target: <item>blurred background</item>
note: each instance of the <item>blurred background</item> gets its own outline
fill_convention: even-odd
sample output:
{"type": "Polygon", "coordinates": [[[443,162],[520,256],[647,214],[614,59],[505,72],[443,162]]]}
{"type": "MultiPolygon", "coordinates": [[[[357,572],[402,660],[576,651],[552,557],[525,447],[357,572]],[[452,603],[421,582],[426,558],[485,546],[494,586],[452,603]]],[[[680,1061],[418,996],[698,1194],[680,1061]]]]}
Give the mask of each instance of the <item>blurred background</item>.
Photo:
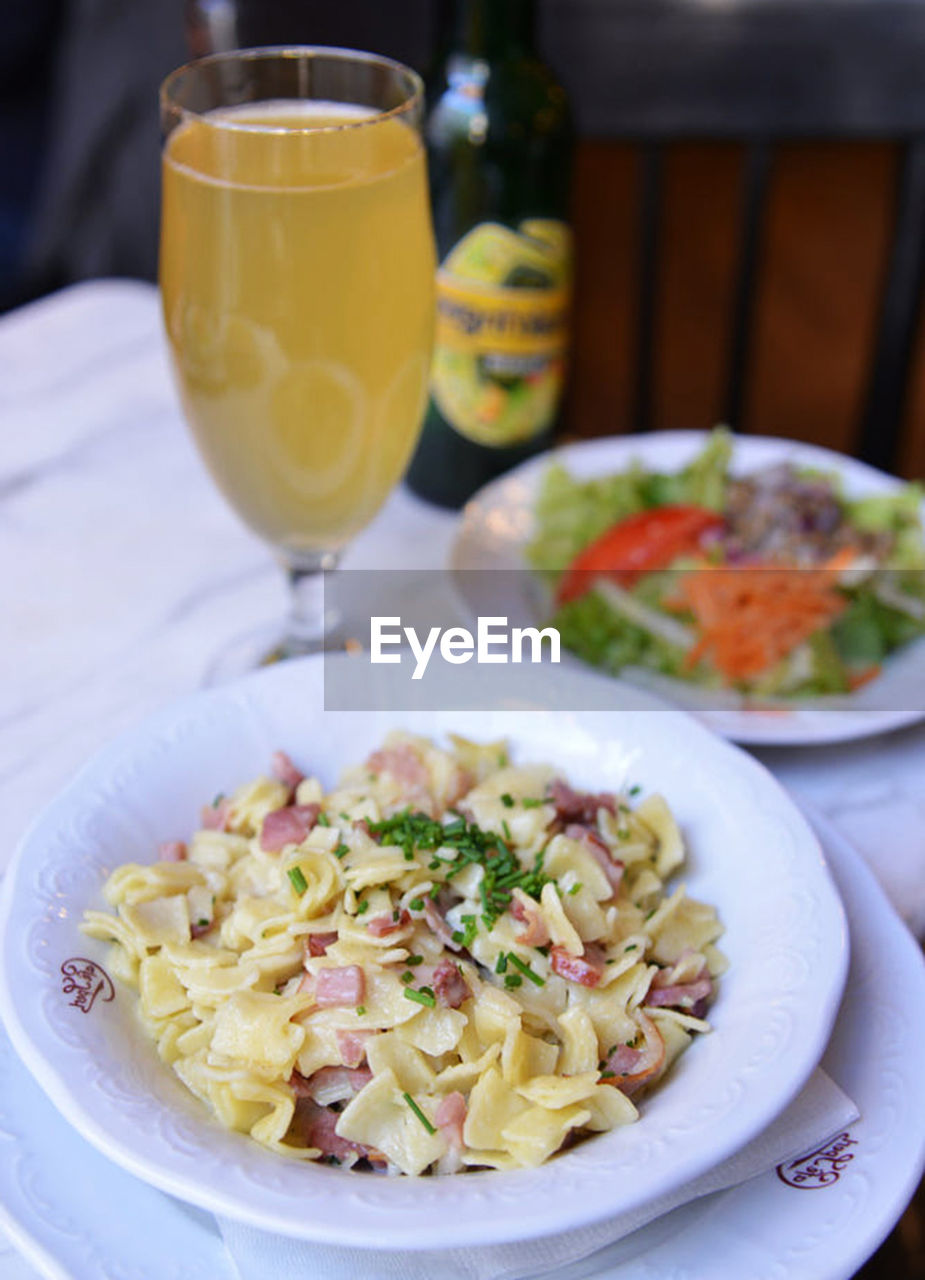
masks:
{"type": "MultiPolygon", "coordinates": [[[[580,133],[573,193],[578,265],[572,374],[564,425],[570,434],[704,426],[723,418],[739,429],[816,441],[911,476],[925,474],[925,335],[919,322],[925,206],[925,0],[546,0],[541,6],[541,49],[570,92],[580,133]]],[[[156,0],[1,0],[0,5],[0,307],[5,309],[77,280],[98,276],[155,277],[158,193],[157,84],[193,50],[290,41],[343,44],[389,53],[427,71],[445,18],[441,0],[156,0]]]]}

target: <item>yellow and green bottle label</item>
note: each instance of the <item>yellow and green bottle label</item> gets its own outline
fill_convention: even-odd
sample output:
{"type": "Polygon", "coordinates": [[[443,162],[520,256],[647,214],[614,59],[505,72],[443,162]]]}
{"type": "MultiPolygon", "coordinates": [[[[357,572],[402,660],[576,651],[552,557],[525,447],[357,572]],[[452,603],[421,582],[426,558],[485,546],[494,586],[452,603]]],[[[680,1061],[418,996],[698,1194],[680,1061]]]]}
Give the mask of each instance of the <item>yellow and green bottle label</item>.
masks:
{"type": "Polygon", "coordinates": [[[455,245],[442,263],[437,275],[437,318],[432,376],[432,396],[443,418],[462,435],[484,445],[501,447],[519,444],[547,429],[554,419],[564,383],[571,284],[571,235],[565,223],[549,219],[528,219],[515,230],[494,222],[480,223],[455,245]]]}

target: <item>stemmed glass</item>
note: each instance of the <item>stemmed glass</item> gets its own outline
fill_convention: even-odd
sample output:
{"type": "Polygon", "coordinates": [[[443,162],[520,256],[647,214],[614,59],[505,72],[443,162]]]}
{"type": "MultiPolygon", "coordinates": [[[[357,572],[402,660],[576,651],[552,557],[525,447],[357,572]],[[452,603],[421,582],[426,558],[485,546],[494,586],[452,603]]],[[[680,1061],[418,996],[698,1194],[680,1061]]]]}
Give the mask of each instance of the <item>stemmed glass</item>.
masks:
{"type": "Polygon", "coordinates": [[[286,632],[263,661],[319,650],[324,642],[322,574],[335,566],[343,546],[373,518],[404,469],[418,435],[426,403],[433,321],[435,260],[421,135],[422,85],[414,71],[388,59],[346,50],[298,47],[220,53],[182,67],[166,79],[160,95],[164,133],[160,276],[165,323],[183,407],[202,455],[220,489],[244,521],[273,548],[289,579],[292,602],[286,632]]]}

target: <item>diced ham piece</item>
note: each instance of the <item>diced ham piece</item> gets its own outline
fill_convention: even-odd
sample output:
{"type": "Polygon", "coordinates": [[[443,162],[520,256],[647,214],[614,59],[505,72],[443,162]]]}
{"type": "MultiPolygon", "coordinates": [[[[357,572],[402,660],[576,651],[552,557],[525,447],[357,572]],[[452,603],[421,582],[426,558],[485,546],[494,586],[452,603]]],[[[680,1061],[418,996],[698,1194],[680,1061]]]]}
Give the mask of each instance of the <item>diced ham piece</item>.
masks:
{"type": "Polygon", "coordinates": [[[366,931],[374,937],[384,937],[401,929],[411,921],[411,916],[409,912],[403,909],[396,920],[392,912],[382,913],[370,919],[366,925],[366,931]]]}
{"type": "Polygon", "coordinates": [[[315,1001],[319,1007],[355,1007],[363,1001],[365,990],[365,976],[362,968],[359,964],[321,969],[317,975],[314,984],[315,1001]]]}
{"type": "Polygon", "coordinates": [[[260,838],[260,847],[264,852],[278,852],[290,844],[300,844],[316,824],[320,811],[320,806],[316,804],[287,806],[271,812],[263,820],[260,838]]]}
{"type": "Polygon", "coordinates": [[[325,1106],[351,1099],[359,1091],[372,1079],[372,1072],[367,1068],[352,1069],[342,1066],[327,1066],[317,1071],[307,1078],[294,1070],[289,1082],[297,1097],[310,1098],[320,1105],[325,1106]]]}
{"type": "Polygon", "coordinates": [[[661,1071],[665,1060],[665,1046],[663,1038],[654,1023],[643,1014],[638,1014],[639,1020],[644,1036],[644,1045],[640,1048],[624,1045],[618,1046],[606,1061],[605,1073],[612,1073],[613,1078],[608,1074],[602,1075],[602,1083],[611,1083],[629,1097],[648,1083],[661,1071]]]}
{"type": "Polygon", "coordinates": [[[325,954],[328,947],[337,941],[338,936],[337,932],[322,932],[310,934],[303,946],[306,957],[317,957],[325,954]]]}
{"type": "Polygon", "coordinates": [[[556,945],[551,948],[550,960],[552,971],[564,978],[589,988],[597,986],[604,972],[605,960],[603,952],[593,942],[585,945],[584,954],[579,957],[573,956],[562,946],[556,945]]]}
{"type": "Polygon", "coordinates": [[[284,751],[277,751],[273,753],[271,763],[274,776],[293,792],[304,779],[304,775],[294,764],[289,756],[284,751]]]}
{"type": "Polygon", "coordinates": [[[308,1096],[298,1098],[292,1129],[306,1146],[319,1149],[323,1156],[335,1158],[339,1162],[349,1166],[364,1156],[371,1159],[379,1154],[361,1144],[351,1142],[341,1137],[335,1132],[340,1113],[319,1105],[308,1096]]]}
{"type": "Polygon", "coordinates": [[[452,938],[452,932],[442,914],[433,900],[427,897],[425,901],[424,912],[425,919],[432,932],[438,937],[445,947],[455,952],[460,952],[463,948],[452,938]]]}
{"type": "Polygon", "coordinates": [[[366,1043],[375,1032],[369,1031],[361,1031],[357,1032],[338,1029],[334,1032],[343,1065],[348,1068],[353,1069],[359,1068],[366,1058],[366,1043]]]}
{"type": "Polygon", "coordinates": [[[525,945],[537,947],[546,945],[550,940],[547,925],[538,905],[519,888],[515,888],[512,895],[510,906],[511,913],[517,921],[527,926],[517,937],[517,941],[525,945]]]}
{"type": "Polygon", "coordinates": [[[408,803],[434,816],[435,801],[431,791],[429,771],[423,760],[409,743],[400,743],[374,751],[366,761],[366,768],[375,774],[388,773],[400,786],[403,795],[408,803]]]}
{"type": "Polygon", "coordinates": [[[574,822],[590,825],[596,821],[598,809],[603,808],[614,814],[616,813],[617,801],[614,793],[589,793],[577,792],[561,779],[555,779],[550,785],[548,791],[548,799],[554,804],[557,818],[567,823],[574,822]]]}
{"type": "Polygon", "coordinates": [[[436,998],[446,1007],[458,1009],[472,994],[470,989],[457,964],[447,958],[440,961],[434,969],[431,984],[436,998]]]}
{"type": "Polygon", "coordinates": [[[215,804],[204,806],[201,812],[201,822],[204,829],[211,830],[226,831],[231,809],[231,801],[225,797],[221,797],[215,804]]]}
{"type": "Polygon", "coordinates": [[[705,965],[701,965],[699,970],[694,976],[680,982],[676,980],[683,965],[683,960],[690,952],[685,952],[676,965],[659,971],[654,977],[645,1002],[648,1006],[674,1008],[697,1017],[703,1017],[714,994],[714,985],[705,965]]]}
{"type": "Polygon", "coordinates": [[[466,1099],[462,1093],[455,1091],[448,1094],[442,1099],[437,1108],[434,1119],[437,1126],[443,1133],[451,1145],[461,1149],[464,1143],[463,1134],[463,1127],[467,1113],[466,1099]]]}
{"type": "Polygon", "coordinates": [[[603,869],[615,894],[619,889],[624,875],[624,863],[614,858],[608,845],[596,830],[584,823],[571,823],[566,826],[565,835],[582,843],[603,869]]]}
{"type": "Polygon", "coordinates": [[[158,845],[158,856],[159,860],[169,862],[179,862],[185,860],[187,856],[187,847],[185,843],[181,841],[165,841],[158,845]]]}

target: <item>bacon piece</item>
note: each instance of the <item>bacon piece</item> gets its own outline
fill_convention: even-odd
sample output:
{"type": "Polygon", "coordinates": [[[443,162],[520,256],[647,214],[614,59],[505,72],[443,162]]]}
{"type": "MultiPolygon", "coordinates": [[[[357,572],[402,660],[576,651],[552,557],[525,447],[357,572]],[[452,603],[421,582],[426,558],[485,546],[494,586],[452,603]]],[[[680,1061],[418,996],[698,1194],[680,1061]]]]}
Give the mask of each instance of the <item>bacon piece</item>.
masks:
{"type": "Polygon", "coordinates": [[[653,1007],[670,1007],[699,1017],[703,1014],[694,1010],[705,1010],[713,991],[713,984],[708,976],[689,983],[660,988],[652,987],[645,1000],[646,1004],[653,1007]]]}
{"type": "Polygon", "coordinates": [[[298,1098],[310,1098],[323,1107],[350,1099],[372,1079],[372,1072],[367,1068],[350,1069],[345,1066],[328,1066],[320,1069],[307,1078],[303,1076],[297,1071],[293,1071],[289,1083],[298,1098]]]}
{"type": "Polygon", "coordinates": [[[467,1107],[464,1095],[457,1090],[446,1095],[439,1104],[434,1117],[437,1127],[443,1132],[451,1146],[461,1149],[464,1144],[463,1127],[467,1113],[467,1107]]]}
{"type": "Polygon", "coordinates": [[[445,1006],[457,1010],[462,1003],[470,997],[472,993],[458,966],[452,960],[442,959],[433,970],[432,985],[435,996],[445,1006]]]}
{"type": "Polygon", "coordinates": [[[554,804],[557,818],[565,822],[576,822],[590,825],[596,821],[598,809],[603,808],[615,815],[617,806],[616,796],[612,793],[591,793],[577,792],[561,779],[554,779],[548,790],[548,800],[554,804]]]}
{"type": "Polygon", "coordinates": [[[215,804],[204,806],[201,811],[201,821],[203,829],[222,831],[227,830],[231,809],[231,803],[228,798],[223,797],[215,804]]]}
{"type": "Polygon", "coordinates": [[[317,957],[325,954],[328,947],[337,941],[338,936],[337,932],[320,932],[309,935],[307,939],[303,944],[303,949],[306,957],[317,957]]]}
{"type": "Polygon", "coordinates": [[[288,844],[300,844],[316,824],[320,811],[320,805],[314,804],[287,806],[268,813],[263,821],[260,838],[260,846],[263,851],[272,852],[279,852],[288,844]]]}
{"type": "Polygon", "coordinates": [[[403,742],[374,751],[366,761],[366,768],[375,774],[387,773],[398,783],[407,802],[434,816],[435,802],[431,789],[429,772],[425,764],[411,744],[403,742]]]}
{"type": "Polygon", "coordinates": [[[596,830],[584,823],[571,823],[566,826],[565,836],[580,841],[602,867],[615,894],[619,889],[624,875],[624,862],[614,858],[608,845],[596,830]]]}
{"type": "Polygon", "coordinates": [[[359,1068],[366,1058],[366,1044],[368,1040],[376,1032],[370,1031],[350,1031],[338,1029],[334,1032],[343,1065],[348,1068],[353,1069],[359,1068]]]}
{"type": "Polygon", "coordinates": [[[662,1070],[665,1059],[665,1043],[653,1021],[639,1012],[638,1017],[644,1036],[644,1046],[640,1049],[625,1045],[618,1046],[607,1060],[605,1072],[614,1074],[613,1080],[607,1075],[602,1076],[602,1083],[611,1083],[629,1097],[650,1081],[662,1070]]]}
{"type": "Polygon", "coordinates": [[[605,960],[603,952],[593,942],[585,945],[584,953],[581,957],[572,956],[563,946],[555,945],[550,950],[550,960],[552,971],[564,978],[589,988],[597,986],[604,972],[605,960]]]}
{"type": "Polygon", "coordinates": [[[516,920],[527,926],[517,937],[517,941],[525,945],[537,947],[546,945],[550,939],[547,925],[538,905],[519,888],[514,888],[509,909],[516,920]]]}
{"type": "Polygon", "coordinates": [[[362,1157],[371,1159],[379,1154],[361,1144],[351,1142],[340,1137],[336,1132],[336,1125],[340,1115],[328,1107],[320,1106],[308,1096],[298,1096],[296,1104],[296,1110],[292,1125],[292,1134],[306,1146],[318,1148],[323,1156],[330,1157],[349,1167],[362,1157]]]}
{"type": "Polygon", "coordinates": [[[463,948],[452,938],[452,932],[437,906],[429,896],[425,900],[424,913],[425,919],[432,932],[438,937],[445,947],[455,952],[460,952],[463,948]]]}
{"type": "Polygon", "coordinates": [[[314,991],[317,1007],[355,1007],[362,1002],[365,991],[365,976],[363,970],[358,964],[321,969],[315,978],[314,991]]]}
{"type": "Polygon", "coordinates": [[[294,764],[286,752],[279,750],[273,753],[271,761],[272,770],[276,778],[293,792],[304,779],[304,775],[294,764]]]}
{"type": "Polygon", "coordinates": [[[388,912],[380,914],[370,919],[366,925],[366,931],[374,937],[384,937],[405,927],[411,920],[411,914],[403,908],[398,919],[394,919],[394,913],[388,912]]]}
{"type": "Polygon", "coordinates": [[[158,846],[158,857],[160,861],[171,862],[179,862],[187,859],[187,847],[184,842],[175,840],[162,842],[158,846]]]}

